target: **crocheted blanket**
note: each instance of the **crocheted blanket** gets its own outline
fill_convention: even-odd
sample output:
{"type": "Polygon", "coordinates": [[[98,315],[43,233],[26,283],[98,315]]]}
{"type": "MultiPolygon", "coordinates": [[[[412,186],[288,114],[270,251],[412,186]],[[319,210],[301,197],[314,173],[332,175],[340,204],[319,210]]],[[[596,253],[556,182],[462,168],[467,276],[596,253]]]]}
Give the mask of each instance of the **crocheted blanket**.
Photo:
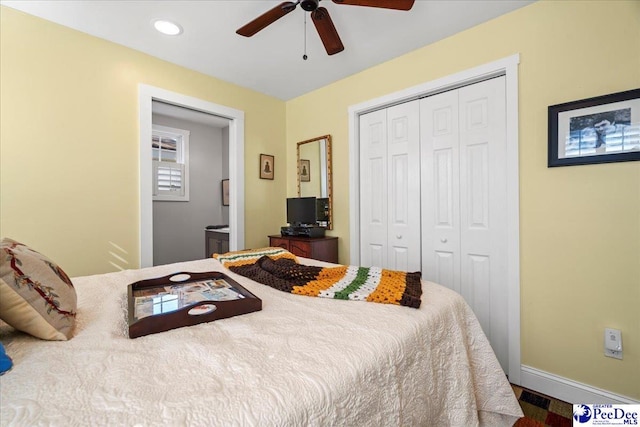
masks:
{"type": "Polygon", "coordinates": [[[281,248],[270,248],[214,254],[214,258],[218,259],[229,270],[258,282],[282,291],[294,294],[337,299],[366,301],[399,305],[420,308],[422,289],[420,272],[409,273],[372,267],[343,266],[329,267],[321,267],[299,264],[296,256],[281,248]]]}

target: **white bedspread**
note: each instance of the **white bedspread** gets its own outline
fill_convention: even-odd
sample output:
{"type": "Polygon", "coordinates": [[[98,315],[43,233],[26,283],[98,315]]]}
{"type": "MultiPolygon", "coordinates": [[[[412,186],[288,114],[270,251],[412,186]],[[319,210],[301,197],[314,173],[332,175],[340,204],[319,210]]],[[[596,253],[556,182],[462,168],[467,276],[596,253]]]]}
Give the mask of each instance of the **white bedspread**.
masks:
{"type": "Polygon", "coordinates": [[[435,426],[512,425],[523,413],[473,313],[459,295],[434,283],[425,283],[421,309],[366,302],[332,300],[293,295],[275,290],[227,271],[214,258],[191,262],[73,279],[78,295],[78,325],[71,341],[47,342],[19,333],[2,324],[0,337],[13,361],[15,368],[0,378],[0,418],[2,426],[67,425],[214,426],[435,426]],[[193,272],[223,270],[264,301],[262,311],[133,339],[128,338],[126,291],[128,283],[182,271],[193,272]]]}

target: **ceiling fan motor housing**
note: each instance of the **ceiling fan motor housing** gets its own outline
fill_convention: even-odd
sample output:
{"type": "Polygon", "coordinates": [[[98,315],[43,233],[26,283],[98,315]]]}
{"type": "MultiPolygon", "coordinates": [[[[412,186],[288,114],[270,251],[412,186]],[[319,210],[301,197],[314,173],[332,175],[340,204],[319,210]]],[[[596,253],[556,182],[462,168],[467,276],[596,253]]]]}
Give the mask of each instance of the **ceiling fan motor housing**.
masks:
{"type": "Polygon", "coordinates": [[[318,8],[319,0],[302,0],[300,3],[302,9],[306,11],[313,11],[317,9],[318,8]]]}

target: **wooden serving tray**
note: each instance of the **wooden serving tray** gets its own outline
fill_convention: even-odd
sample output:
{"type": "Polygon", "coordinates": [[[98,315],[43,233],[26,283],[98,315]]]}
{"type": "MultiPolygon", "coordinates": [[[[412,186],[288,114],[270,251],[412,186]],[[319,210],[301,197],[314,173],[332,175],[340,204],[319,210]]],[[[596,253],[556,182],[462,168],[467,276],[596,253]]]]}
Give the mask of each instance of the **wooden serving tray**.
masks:
{"type": "Polygon", "coordinates": [[[178,328],[235,316],[262,310],[262,301],[235,281],[223,273],[215,271],[214,272],[194,273],[184,272],[171,274],[163,277],[139,281],[128,285],[128,309],[129,337],[133,338],[178,328]]]}

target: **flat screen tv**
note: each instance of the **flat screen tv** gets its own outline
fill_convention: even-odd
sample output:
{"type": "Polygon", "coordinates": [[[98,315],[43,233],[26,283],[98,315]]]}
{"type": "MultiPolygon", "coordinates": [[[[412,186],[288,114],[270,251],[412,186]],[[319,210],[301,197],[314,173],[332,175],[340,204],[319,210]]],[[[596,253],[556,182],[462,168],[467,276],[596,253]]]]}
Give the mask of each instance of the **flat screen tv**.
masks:
{"type": "Polygon", "coordinates": [[[301,226],[306,225],[315,226],[317,221],[316,214],[316,197],[301,197],[297,198],[287,198],[287,222],[293,226],[301,226]]]}

